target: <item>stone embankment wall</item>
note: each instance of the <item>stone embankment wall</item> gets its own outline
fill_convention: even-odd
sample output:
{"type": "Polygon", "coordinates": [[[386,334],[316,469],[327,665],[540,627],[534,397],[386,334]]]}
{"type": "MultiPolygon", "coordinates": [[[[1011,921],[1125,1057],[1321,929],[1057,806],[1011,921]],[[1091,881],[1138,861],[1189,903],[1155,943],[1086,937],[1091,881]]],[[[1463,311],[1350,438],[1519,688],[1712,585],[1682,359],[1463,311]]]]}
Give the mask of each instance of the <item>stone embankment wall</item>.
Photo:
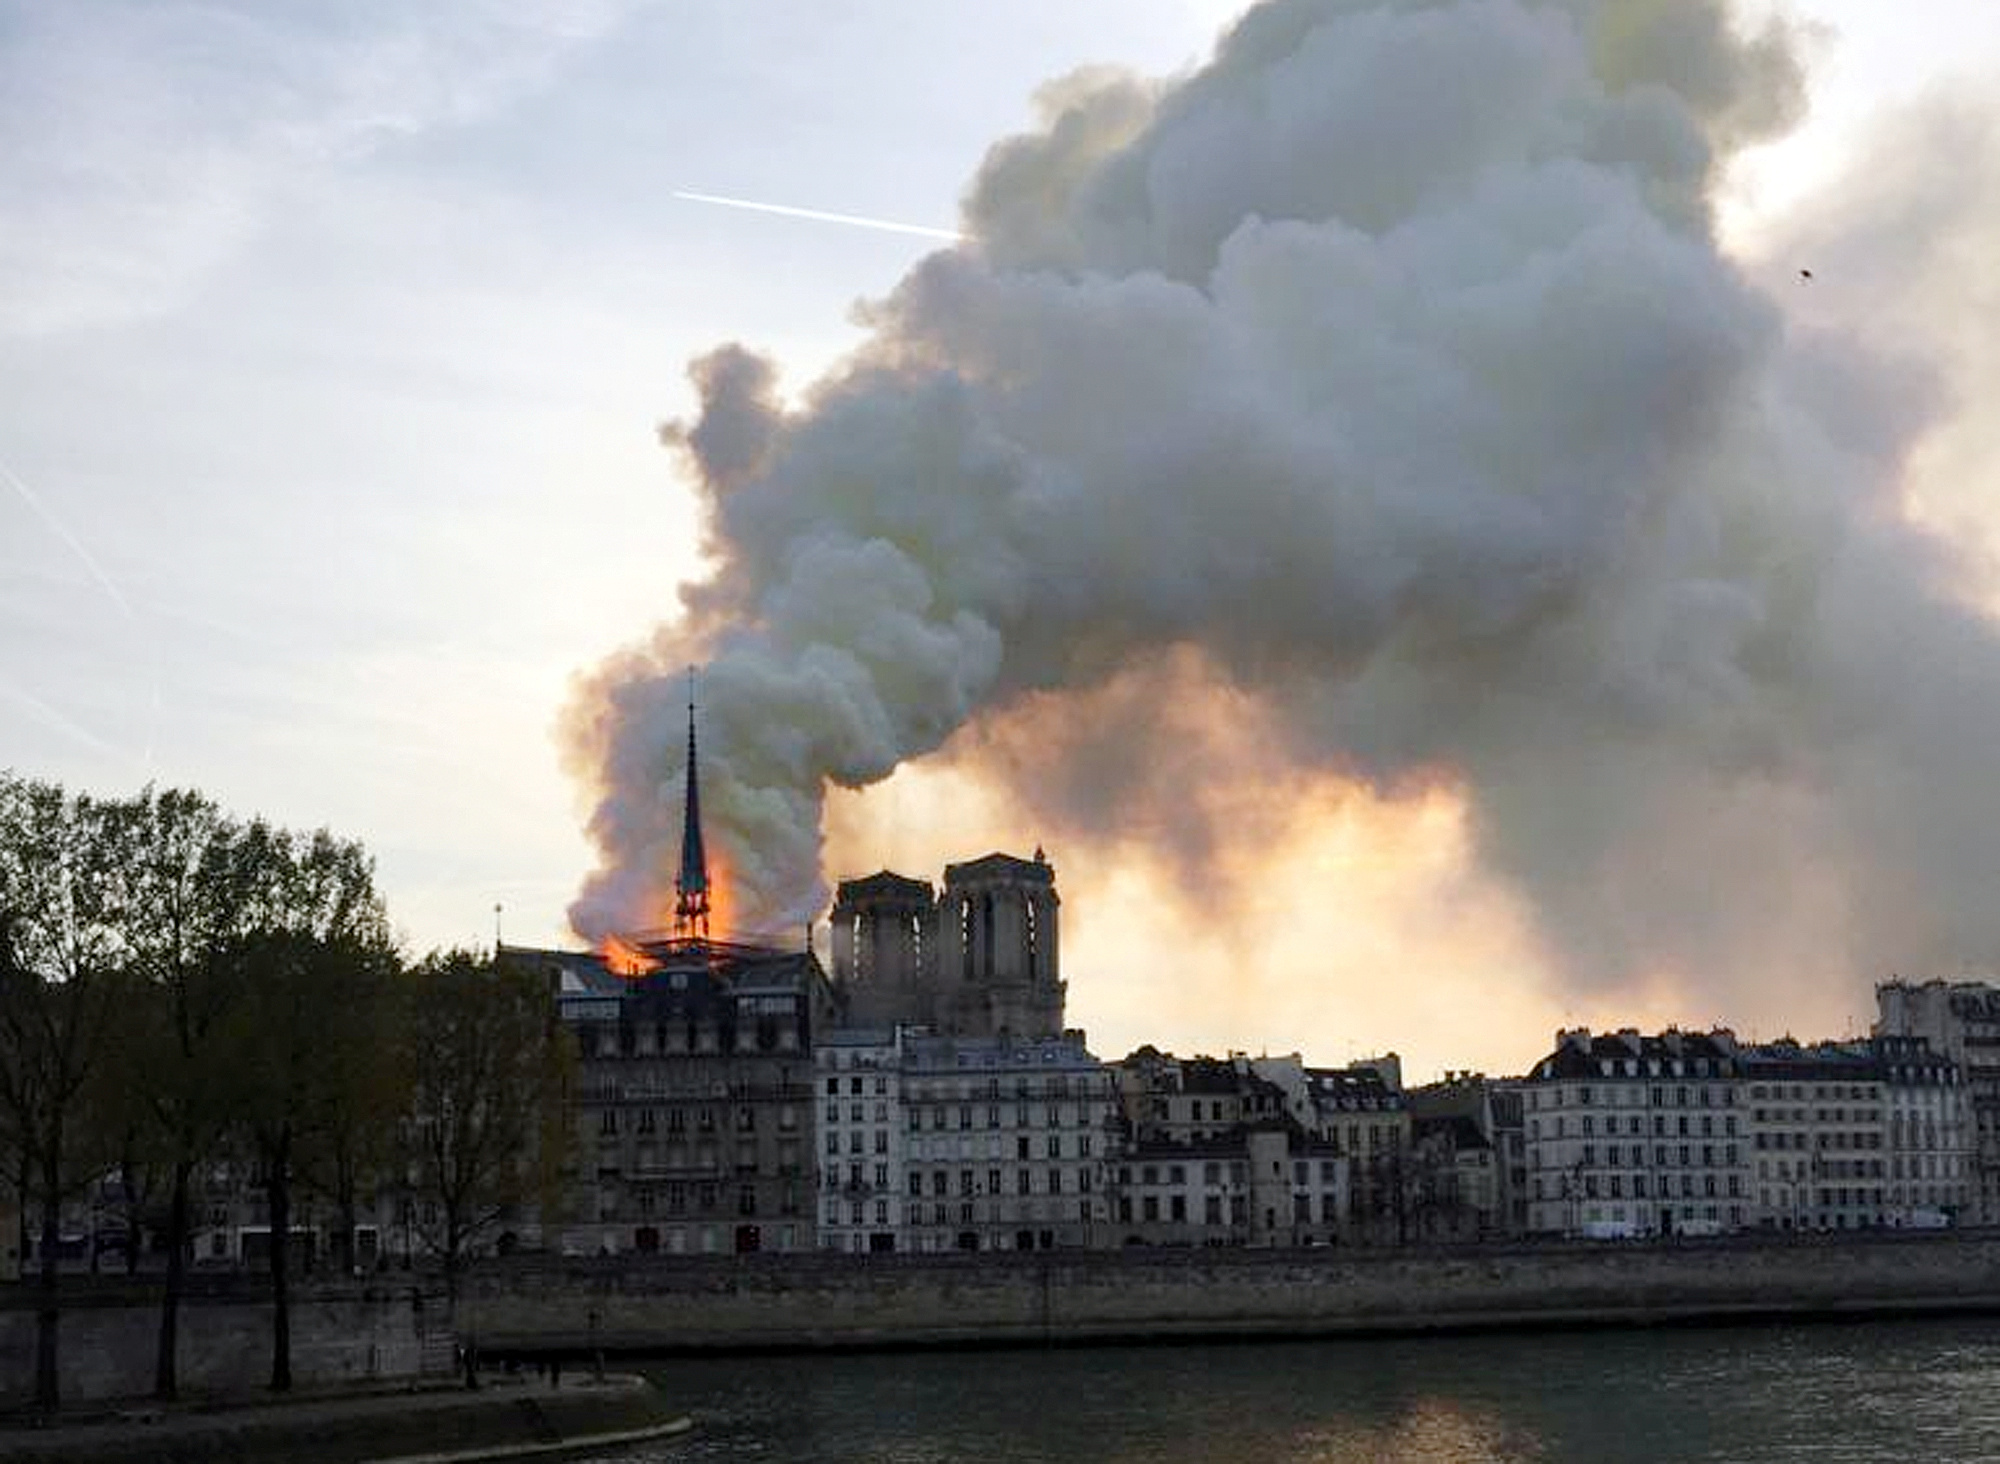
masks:
{"type": "MultiPolygon", "coordinates": [[[[1750,1238],[1656,1246],[1621,1243],[1501,1246],[1392,1252],[1170,1250],[945,1256],[774,1256],[483,1262],[468,1280],[458,1326],[486,1354],[645,1352],[1069,1342],[1386,1332],[2000,1309],[2000,1232],[1935,1236],[1750,1238]]],[[[293,1311],[295,1380],[303,1387],[430,1377],[449,1370],[454,1339],[436,1282],[382,1279],[302,1288],[293,1311]]],[[[61,1354],[65,1396],[71,1403],[150,1392],[158,1286],[66,1281],[61,1354]]],[[[181,1379],[189,1394],[245,1392],[268,1377],[271,1313],[261,1277],[204,1278],[182,1308],[181,1379]]],[[[35,1315],[31,1286],[0,1287],[0,1399],[31,1392],[35,1315]]]]}
{"type": "Polygon", "coordinates": [[[1369,1253],[1354,1251],[1146,1251],[969,1256],[661,1258],[512,1265],[474,1277],[462,1319],[486,1351],[638,1352],[1143,1340],[1183,1336],[1300,1335],[1837,1315],[1902,1314],[2000,1308],[2000,1235],[1690,1242],[1665,1246],[1608,1243],[1369,1253]]]}
{"type": "MultiPolygon", "coordinates": [[[[292,1304],[292,1367],[297,1387],[409,1379],[450,1370],[453,1346],[445,1299],[432,1282],[395,1284],[387,1276],[371,1282],[296,1286],[292,1304]]],[[[66,1403],[143,1396],[152,1390],[159,1320],[159,1281],[118,1282],[64,1277],[59,1338],[60,1375],[66,1403]]],[[[180,1310],[178,1356],[181,1387],[189,1395],[245,1392],[269,1379],[272,1313],[266,1278],[245,1275],[198,1278],[180,1310]]],[[[32,1395],[36,1347],[37,1291],[31,1282],[0,1287],[0,1399],[32,1395]]]]}

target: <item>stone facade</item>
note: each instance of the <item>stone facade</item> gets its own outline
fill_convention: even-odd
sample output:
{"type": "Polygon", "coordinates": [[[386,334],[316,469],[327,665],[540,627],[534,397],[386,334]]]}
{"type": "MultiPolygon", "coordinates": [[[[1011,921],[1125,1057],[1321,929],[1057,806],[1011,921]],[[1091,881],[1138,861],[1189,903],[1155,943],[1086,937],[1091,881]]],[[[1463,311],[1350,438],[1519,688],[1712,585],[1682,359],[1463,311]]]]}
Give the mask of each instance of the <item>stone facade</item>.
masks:
{"type": "Polygon", "coordinates": [[[1874,1029],[1878,1035],[1926,1038],[1932,1050],[1959,1065],[1966,1083],[1972,1123],[1973,1170],[1969,1222],[1984,1225],[2000,1224],[2000,988],[1988,981],[1928,981],[1916,983],[1898,979],[1877,986],[1878,1019],[1874,1029]]]}
{"type": "Polygon", "coordinates": [[[1347,1223],[1347,1163],[1333,1144],[1315,1140],[1282,1121],[1266,1121],[1216,1136],[1180,1141],[1144,1138],[1128,1139],[1117,1155],[1112,1184],[1116,1238],[1123,1245],[1218,1246],[1291,1246],[1333,1244],[1341,1239],[1347,1223]]]}
{"type": "Polygon", "coordinates": [[[1529,1177],[1528,1220],[1530,1232],[1604,1236],[1711,1234],[1741,1229],[1751,1222],[1747,1127],[1739,1101],[1741,1060],[1733,1035],[1721,1029],[1704,1035],[1674,1031],[1645,1038],[1634,1029],[1594,1036],[1586,1029],[1559,1032],[1556,1050],[1539,1062],[1523,1084],[1529,1177]]]}
{"type": "Polygon", "coordinates": [[[888,1033],[849,1029],[830,1034],[816,1049],[820,1245],[825,1249],[871,1253],[1070,1248],[1103,1244],[1107,1236],[1104,1167],[1114,1111],[1110,1077],[1076,1032],[1041,1038],[941,1036],[906,1027],[888,1033]]]}
{"type": "Polygon", "coordinates": [[[1526,1233],[1528,1186],[1521,1092],[1515,1080],[1494,1080],[1473,1072],[1447,1072],[1442,1081],[1411,1090],[1408,1095],[1413,1127],[1412,1148],[1416,1169],[1429,1193],[1429,1211],[1419,1233],[1440,1233],[1458,1238],[1485,1238],[1526,1233]]]}
{"type": "Polygon", "coordinates": [[[834,983],[846,1027],[885,1030],[908,1024],[948,1036],[1038,1038],[1062,1034],[1065,987],[1060,975],[1059,901],[1051,867],[1039,849],[1031,860],[998,853],[947,866],[942,890],[934,896],[929,883],[886,872],[840,883],[831,917],[834,983]]]}
{"type": "Polygon", "coordinates": [[[1279,1078],[1294,1079],[1294,1092],[1257,1069],[1267,1059],[1198,1057],[1181,1060],[1147,1045],[1117,1064],[1122,1140],[1112,1178],[1114,1219],[1122,1245],[1274,1246],[1333,1243],[1349,1232],[1349,1164],[1339,1144],[1308,1120],[1315,1112],[1306,1093],[1305,1071],[1293,1058],[1279,1078]]]}
{"type": "Polygon", "coordinates": [[[1342,1238],[1359,1243],[1395,1243],[1412,1238],[1417,1195],[1412,1155],[1412,1126],[1407,1097],[1401,1086],[1400,1060],[1393,1054],[1358,1061],[1342,1068],[1310,1068],[1294,1055],[1249,1059],[1251,1070],[1283,1092],[1289,1113],[1305,1132],[1344,1156],[1348,1212],[1342,1238]]]}
{"type": "Polygon", "coordinates": [[[1926,1039],[1911,1037],[1875,1037],[1870,1044],[1883,1073],[1888,1112],[1889,1184],[1886,1196],[1891,1224],[1921,1225],[1971,1223],[1976,1214],[1978,1175],[1972,1092],[1960,1065],[1934,1050],[1926,1039]]]}
{"type": "MultiPolygon", "coordinates": [[[[302,1387],[404,1382],[451,1373],[454,1341],[446,1299],[434,1282],[371,1278],[363,1283],[296,1282],[291,1311],[291,1353],[295,1382],[302,1387]]],[[[159,1299],[155,1283],[66,1280],[58,1336],[65,1403],[144,1396],[152,1390],[159,1323],[159,1299]]],[[[188,1393],[239,1392],[270,1374],[272,1311],[266,1281],[235,1275],[195,1277],[180,1309],[178,1357],[179,1382],[188,1393]]],[[[0,1296],[0,1398],[17,1398],[32,1391],[37,1290],[23,1287],[0,1296]]]]}
{"type": "Polygon", "coordinates": [[[547,1228],[546,1244],[571,1255],[624,1252],[704,1253],[810,1249],[814,1243],[814,1125],[813,1040],[832,1013],[831,989],[812,954],[712,941],[670,941],[643,948],[651,968],[620,976],[594,956],[508,948],[507,959],[548,964],[556,978],[561,1019],[576,1035],[579,1055],[571,1171],[565,1213],[547,1228]]]}
{"type": "Polygon", "coordinates": [[[1643,1036],[1629,1029],[1616,1034],[1565,1033],[1523,1086],[1530,1158],[1530,1227],[1533,1231],[1606,1237],[1705,1234],[1749,1228],[1831,1230],[1941,1226],[1960,1222],[1970,1208],[1971,1155],[1966,1087],[1959,1068],[1918,1037],[1740,1046],[1727,1031],[1643,1036]]]}
{"type": "Polygon", "coordinates": [[[488,1267],[468,1277],[487,1347],[607,1347],[630,1351],[1072,1343],[1093,1340],[1411,1332],[1578,1321],[1637,1322],[1952,1312],[2000,1306],[2000,1242],[1970,1236],[1847,1232],[1828,1236],[1748,1236],[1668,1246],[1497,1244],[1472,1255],[1421,1251],[1124,1248],[1116,1251],[883,1257],[872,1264],[825,1256],[583,1262],[508,1270],[488,1267]]]}
{"type": "Polygon", "coordinates": [[[1957,1065],[1933,1052],[1922,1037],[1879,1037],[1869,1041],[1802,1045],[1789,1040],[1746,1050],[1748,1112],[1757,1172],[1758,1223],[1773,1228],[1841,1229],[1945,1225],[1965,1214],[1970,1192],[1971,1161],[1965,1090],[1957,1065]]]}

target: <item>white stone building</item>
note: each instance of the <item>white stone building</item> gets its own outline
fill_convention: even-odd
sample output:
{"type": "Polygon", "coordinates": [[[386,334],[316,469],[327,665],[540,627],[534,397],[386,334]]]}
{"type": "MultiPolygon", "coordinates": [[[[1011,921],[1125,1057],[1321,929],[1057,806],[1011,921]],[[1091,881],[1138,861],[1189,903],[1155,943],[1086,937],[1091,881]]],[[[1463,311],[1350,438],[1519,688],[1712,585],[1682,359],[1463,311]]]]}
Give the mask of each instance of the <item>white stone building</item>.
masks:
{"type": "Polygon", "coordinates": [[[1745,1051],[1746,1113],[1755,1165],[1757,1223],[1766,1228],[1816,1230],[1862,1228],[1885,1224],[1888,1163],[1884,1076],[1864,1044],[1825,1043],[1808,1046],[1785,1040],[1745,1051]]]}
{"type": "Polygon", "coordinates": [[[1901,1226],[1972,1223],[1977,1207],[1977,1155],[1971,1090],[1960,1065],[1934,1050],[1923,1037],[1876,1037],[1871,1044],[1883,1071],[1888,1112],[1889,1184],[1886,1198],[1890,1225],[1901,1226]]]}
{"type": "Polygon", "coordinates": [[[1874,1030],[1877,1035],[1927,1038],[1931,1051],[1959,1065],[1969,1106],[1972,1169],[1967,1222],[1983,1225],[2000,1224],[2000,988],[1987,981],[1928,981],[1917,983],[1897,979],[1877,986],[1878,1018],[1874,1030]]]}
{"type": "Polygon", "coordinates": [[[816,1120],[821,1179],[819,1205],[821,1248],[851,1252],[1045,1249],[1108,1244],[1104,1165],[1116,1109],[1109,1072],[1085,1049],[1081,1032],[1045,1037],[941,1037],[906,1027],[892,1032],[835,1031],[815,1053],[819,1092],[816,1120]]]}
{"type": "Polygon", "coordinates": [[[1528,1227],[1532,1233],[1607,1236],[1712,1234],[1741,1229],[1752,1223],[1747,1130],[1739,1100],[1740,1055],[1733,1035],[1725,1030],[1643,1036],[1634,1029],[1594,1036],[1587,1028],[1558,1032],[1556,1049],[1537,1064],[1522,1085],[1528,1161],[1528,1227]]]}
{"type": "Polygon", "coordinates": [[[903,1100],[903,1030],[892,1031],[838,1030],[824,1036],[816,1051],[815,1151],[818,1157],[818,1244],[821,1249],[860,1253],[911,1249],[906,1231],[905,1156],[908,1148],[903,1100]]]}

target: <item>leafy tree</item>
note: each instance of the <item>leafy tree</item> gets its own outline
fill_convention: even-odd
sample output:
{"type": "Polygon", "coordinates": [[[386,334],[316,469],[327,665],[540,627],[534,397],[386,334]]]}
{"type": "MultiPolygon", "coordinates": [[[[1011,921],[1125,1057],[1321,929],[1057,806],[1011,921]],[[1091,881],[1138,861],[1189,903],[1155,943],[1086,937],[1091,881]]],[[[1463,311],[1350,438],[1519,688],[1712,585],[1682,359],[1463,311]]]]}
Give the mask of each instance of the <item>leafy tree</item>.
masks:
{"type": "Polygon", "coordinates": [[[391,1065],[367,1061],[366,1046],[390,1047],[392,954],[371,861],[359,843],[232,819],[199,792],[147,789],[127,800],[70,796],[54,785],[0,774],[0,1147],[10,1177],[42,1213],[45,1300],[39,1333],[40,1392],[49,1407],[56,1401],[56,1254],[61,1205],[86,1183],[116,1168],[124,1179],[129,1264],[140,1211],[160,1174],[169,1192],[156,1392],[171,1399],[177,1391],[178,1314],[191,1238],[193,1177],[235,1134],[250,1140],[271,1183],[275,1387],[289,1385],[288,1241],[294,1168],[325,1150],[363,1152],[351,1124],[379,1120],[403,1098],[391,1065]],[[95,1081],[114,1070],[122,1083],[95,1081]]]}
{"type": "Polygon", "coordinates": [[[531,1201],[552,1206],[568,1131],[564,1110],[574,1066],[572,1047],[543,976],[457,950],[428,956],[409,976],[403,1029],[408,1069],[415,1076],[411,1115],[404,1125],[406,1172],[415,1197],[435,1207],[437,1222],[419,1227],[422,1239],[443,1262],[449,1296],[455,1305],[461,1273],[477,1245],[508,1216],[531,1201]]]}
{"type": "MultiPolygon", "coordinates": [[[[155,1391],[165,1399],[177,1394],[178,1312],[192,1230],[191,1190],[197,1167],[216,1154],[270,1065],[246,1060],[259,1049],[253,969],[260,942],[280,937],[386,946],[386,920],[374,886],[372,863],[360,845],[319,832],[303,835],[229,818],[198,792],[147,790],[125,806],[123,888],[133,970],[145,981],[153,1016],[132,1046],[137,1090],[144,1094],[153,1131],[163,1147],[170,1188],[166,1242],[168,1264],[156,1361],[155,1391]]],[[[284,1297],[288,1227],[273,1226],[271,1241],[274,1288],[284,1297]]],[[[274,1381],[289,1370],[274,1364],[274,1381]]]]}
{"type": "MultiPolygon", "coordinates": [[[[365,1041],[387,1033],[383,1018],[395,956],[373,930],[366,936],[285,929],[252,933],[231,952],[243,989],[232,1022],[241,1036],[229,1045],[242,1054],[240,1110],[247,1140],[258,1161],[268,1201],[273,1322],[272,1389],[291,1387],[289,1271],[294,1189],[308,1161],[353,1143],[351,1123],[356,1114],[380,1111],[406,1096],[384,1078],[383,1066],[366,1061],[365,1041]]],[[[351,1235],[352,1209],[343,1217],[351,1235]]]]}
{"type": "Polygon", "coordinates": [[[410,1109],[413,1080],[401,1029],[403,978],[402,964],[387,947],[367,942],[351,942],[340,985],[343,998],[317,1022],[317,1046],[335,1086],[317,1108],[308,1141],[295,1156],[300,1187],[331,1205],[337,1222],[330,1247],[334,1264],[345,1274],[357,1266],[354,1238],[362,1200],[383,1190],[395,1172],[401,1122],[410,1109]]]}
{"type": "Polygon", "coordinates": [[[166,1274],[156,1355],[155,1392],[166,1400],[178,1395],[178,1320],[192,1229],[192,1187],[197,1168],[216,1154],[236,1114],[236,1075],[228,1020],[240,987],[226,953],[251,924],[253,891],[269,860],[268,830],[231,821],[213,802],[196,792],[148,789],[125,806],[121,884],[134,972],[143,983],[143,1022],[134,1030],[130,1051],[134,1082],[167,1176],[166,1274]]]}
{"type": "Polygon", "coordinates": [[[38,1408],[51,1412],[59,1406],[59,1239],[62,1207],[104,1171],[103,1134],[91,1118],[101,1111],[111,1024],[120,1007],[121,944],[108,875],[115,844],[107,835],[115,810],[93,799],[67,796],[55,785],[0,774],[0,1139],[24,1207],[40,1211],[40,1272],[35,1395],[38,1408]]]}

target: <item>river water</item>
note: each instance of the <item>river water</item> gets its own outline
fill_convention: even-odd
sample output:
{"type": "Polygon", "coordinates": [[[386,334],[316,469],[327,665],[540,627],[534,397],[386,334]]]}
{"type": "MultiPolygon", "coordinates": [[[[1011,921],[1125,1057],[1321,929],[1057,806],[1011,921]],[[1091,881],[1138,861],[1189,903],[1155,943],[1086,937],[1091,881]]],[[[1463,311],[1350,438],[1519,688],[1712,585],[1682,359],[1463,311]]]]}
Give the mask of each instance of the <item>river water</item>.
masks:
{"type": "Polygon", "coordinates": [[[2000,1460],[2000,1319],[1175,1346],[980,1352],[823,1355],[662,1362],[644,1368],[671,1403],[695,1416],[694,1435],[605,1457],[600,1464],[694,1464],[698,1461],[781,1461],[785,1464],[1112,1461],[1153,1464],[1489,1464],[1809,1461],[1813,1464],[2000,1460]]]}

